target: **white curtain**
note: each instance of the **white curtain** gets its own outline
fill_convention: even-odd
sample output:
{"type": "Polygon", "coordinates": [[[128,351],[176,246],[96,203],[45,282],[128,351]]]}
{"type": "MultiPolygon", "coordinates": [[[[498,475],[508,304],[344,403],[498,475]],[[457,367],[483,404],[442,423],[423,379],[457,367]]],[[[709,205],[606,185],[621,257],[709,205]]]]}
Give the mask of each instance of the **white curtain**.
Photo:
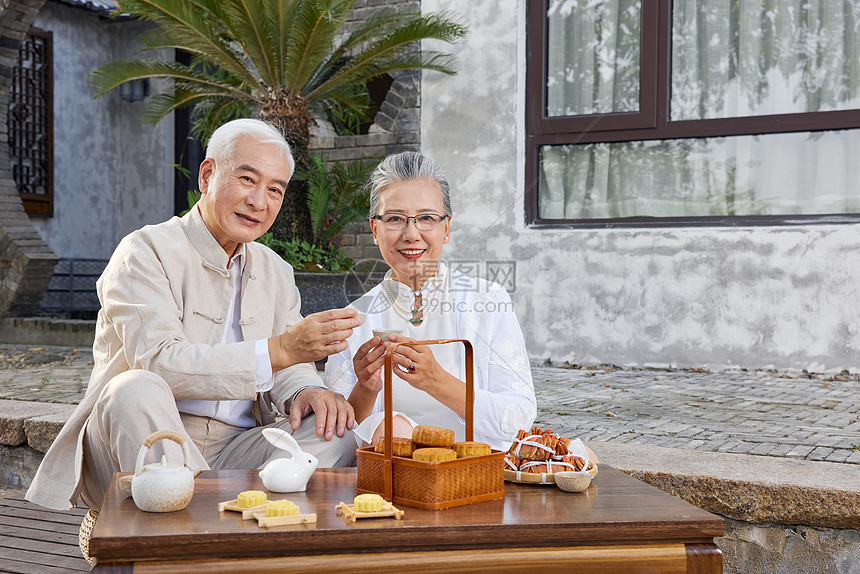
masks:
{"type": "Polygon", "coordinates": [[[589,115],[602,113],[639,111],[639,49],[641,0],[552,0],[548,6],[547,116],[589,115]]]}
{"type": "MultiPolygon", "coordinates": [[[[539,217],[552,219],[617,218],[637,216],[666,216],[860,213],[855,182],[860,181],[860,130],[846,130],[701,139],[560,146],[544,146],[540,151],[541,175],[539,217]]],[[[671,119],[686,120],[853,109],[860,109],[860,0],[674,0],[673,5],[671,119]]],[[[572,22],[567,30],[560,23],[550,27],[550,46],[554,46],[554,35],[577,31],[583,22],[572,22]]],[[[597,3],[618,5],[621,12],[630,8],[624,0],[609,0],[597,3]]],[[[578,43],[568,41],[569,50],[579,58],[578,43]]],[[[624,40],[624,36],[596,32],[597,36],[624,40]]],[[[592,109],[606,105],[605,93],[592,109]]],[[[613,50],[601,48],[604,56],[613,50]]],[[[594,52],[586,42],[586,53],[594,52]]]]}

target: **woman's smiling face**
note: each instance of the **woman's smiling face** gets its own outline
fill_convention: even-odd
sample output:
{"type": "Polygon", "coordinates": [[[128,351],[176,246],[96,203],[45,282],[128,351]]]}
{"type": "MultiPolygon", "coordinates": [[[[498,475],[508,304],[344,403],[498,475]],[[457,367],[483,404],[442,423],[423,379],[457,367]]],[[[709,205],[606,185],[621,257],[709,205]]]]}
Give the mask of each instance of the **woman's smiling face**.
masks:
{"type": "Polygon", "coordinates": [[[417,179],[390,184],[381,191],[378,215],[398,214],[410,218],[404,229],[397,230],[386,227],[384,223],[376,219],[370,221],[375,240],[378,244],[382,257],[392,269],[392,278],[408,285],[414,289],[419,288],[425,280],[435,274],[437,263],[441,256],[444,244],[448,242],[450,218],[443,219],[434,229],[427,231],[418,230],[412,217],[424,214],[445,215],[440,187],[437,182],[431,179],[417,179]]]}

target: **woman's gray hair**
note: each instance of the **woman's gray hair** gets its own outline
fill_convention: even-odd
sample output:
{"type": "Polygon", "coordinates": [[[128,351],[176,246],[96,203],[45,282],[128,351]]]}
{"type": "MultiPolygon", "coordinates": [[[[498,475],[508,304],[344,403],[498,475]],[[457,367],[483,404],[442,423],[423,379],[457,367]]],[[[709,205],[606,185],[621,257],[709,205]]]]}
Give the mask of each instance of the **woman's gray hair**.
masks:
{"type": "Polygon", "coordinates": [[[247,137],[252,138],[256,143],[277,145],[281,148],[288,162],[291,177],[295,169],[295,162],[289,145],[281,133],[273,126],[259,119],[235,119],[222,125],[211,136],[206,148],[205,159],[215,159],[216,164],[222,160],[229,160],[235,153],[238,140],[247,137]]]}
{"type": "Polygon", "coordinates": [[[370,203],[369,216],[372,218],[379,214],[380,195],[385,188],[391,184],[408,181],[426,179],[435,181],[439,185],[443,207],[446,215],[452,216],[449,185],[445,175],[437,164],[431,159],[416,152],[408,151],[388,156],[375,168],[370,177],[368,185],[370,192],[370,203]]]}

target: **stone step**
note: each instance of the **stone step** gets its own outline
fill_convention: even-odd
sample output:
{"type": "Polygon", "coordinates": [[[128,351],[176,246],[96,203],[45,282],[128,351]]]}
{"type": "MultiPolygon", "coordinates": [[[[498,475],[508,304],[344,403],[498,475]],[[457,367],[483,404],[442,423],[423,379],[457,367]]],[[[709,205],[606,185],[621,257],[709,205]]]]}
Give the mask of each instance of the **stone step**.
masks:
{"type": "Polygon", "coordinates": [[[23,345],[82,347],[92,347],[95,335],[95,321],[41,317],[14,317],[0,320],[0,343],[7,343],[23,345]]]}
{"type": "Polygon", "coordinates": [[[0,400],[0,444],[7,446],[19,446],[25,444],[41,453],[45,453],[75,408],[75,405],[7,400],[0,400]]]}
{"type": "Polygon", "coordinates": [[[20,489],[28,487],[42,458],[73,411],[76,405],[8,400],[0,400],[0,488],[20,489]]]}
{"type": "Polygon", "coordinates": [[[860,529],[860,476],[855,465],[777,457],[727,453],[616,443],[590,442],[590,446],[598,453],[602,462],[703,509],[727,517],[755,524],[773,523],[787,525],[799,524],[821,528],[860,529]]]}

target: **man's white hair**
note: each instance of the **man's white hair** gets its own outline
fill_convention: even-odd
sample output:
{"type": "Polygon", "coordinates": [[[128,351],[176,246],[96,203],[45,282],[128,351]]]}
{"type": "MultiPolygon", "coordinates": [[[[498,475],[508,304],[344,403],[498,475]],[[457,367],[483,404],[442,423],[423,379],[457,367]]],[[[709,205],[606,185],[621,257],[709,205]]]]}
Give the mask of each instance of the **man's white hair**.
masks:
{"type": "Polygon", "coordinates": [[[239,140],[246,137],[251,138],[257,143],[264,144],[272,144],[280,146],[289,164],[291,178],[295,168],[295,162],[289,145],[281,133],[271,125],[258,119],[236,119],[221,125],[212,135],[206,147],[205,159],[215,159],[216,165],[221,161],[229,161],[234,154],[239,140]]]}

